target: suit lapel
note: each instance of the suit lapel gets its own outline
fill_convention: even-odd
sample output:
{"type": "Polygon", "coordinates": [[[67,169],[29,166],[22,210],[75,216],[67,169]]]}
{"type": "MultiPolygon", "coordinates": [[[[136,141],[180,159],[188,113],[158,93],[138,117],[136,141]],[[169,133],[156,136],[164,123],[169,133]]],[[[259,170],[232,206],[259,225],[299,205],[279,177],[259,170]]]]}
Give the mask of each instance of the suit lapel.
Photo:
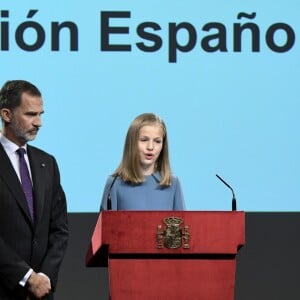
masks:
{"type": "Polygon", "coordinates": [[[28,156],[29,158],[32,177],[34,190],[35,208],[35,223],[37,224],[41,218],[44,204],[45,178],[45,173],[44,175],[46,165],[38,151],[34,148],[28,145],[27,146],[28,156]]]}
{"type": "Polygon", "coordinates": [[[17,175],[11,163],[9,158],[6,153],[1,143],[0,144],[0,176],[2,179],[6,184],[11,193],[16,200],[20,208],[24,213],[26,217],[31,224],[32,224],[32,220],[30,216],[29,210],[25,196],[21,184],[17,175]]]}

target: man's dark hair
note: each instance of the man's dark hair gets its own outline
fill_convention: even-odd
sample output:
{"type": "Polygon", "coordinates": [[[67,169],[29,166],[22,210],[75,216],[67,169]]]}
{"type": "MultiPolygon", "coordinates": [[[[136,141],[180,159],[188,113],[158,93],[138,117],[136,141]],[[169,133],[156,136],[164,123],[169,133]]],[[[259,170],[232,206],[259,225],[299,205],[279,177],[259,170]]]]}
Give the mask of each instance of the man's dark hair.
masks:
{"type": "Polygon", "coordinates": [[[21,97],[24,92],[28,93],[29,95],[34,96],[41,97],[41,93],[38,88],[34,85],[27,81],[21,80],[10,80],[12,81],[7,81],[3,86],[0,91],[0,109],[5,108],[12,110],[20,105],[21,101],[21,97]]]}

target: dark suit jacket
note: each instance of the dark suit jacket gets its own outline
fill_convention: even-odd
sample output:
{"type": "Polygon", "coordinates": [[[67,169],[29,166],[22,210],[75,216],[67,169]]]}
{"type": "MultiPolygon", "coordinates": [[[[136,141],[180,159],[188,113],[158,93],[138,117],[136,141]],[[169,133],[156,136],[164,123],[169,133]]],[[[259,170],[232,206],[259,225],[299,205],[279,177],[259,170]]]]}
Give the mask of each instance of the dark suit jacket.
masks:
{"type": "Polygon", "coordinates": [[[59,268],[66,249],[68,236],[67,215],[66,202],[65,195],[60,183],[60,179],[58,167],[54,157],[39,149],[28,145],[27,148],[30,164],[34,189],[35,217],[34,224],[30,216],[29,211],[21,185],[16,173],[3,147],[0,142],[0,299],[26,299],[25,294],[27,293],[26,288],[20,288],[19,282],[30,268],[37,272],[41,272],[46,274],[50,278],[52,287],[55,290],[59,268]]]}

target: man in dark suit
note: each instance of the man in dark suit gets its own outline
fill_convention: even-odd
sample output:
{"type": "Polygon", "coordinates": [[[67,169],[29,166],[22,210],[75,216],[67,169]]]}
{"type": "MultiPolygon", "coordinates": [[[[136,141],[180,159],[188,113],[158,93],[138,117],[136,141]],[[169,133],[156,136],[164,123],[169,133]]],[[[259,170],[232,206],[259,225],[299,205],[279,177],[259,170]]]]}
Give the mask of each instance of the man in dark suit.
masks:
{"type": "Polygon", "coordinates": [[[13,80],[5,83],[0,92],[0,108],[2,124],[2,131],[0,135],[0,300],[17,299],[53,299],[59,269],[66,249],[68,237],[67,214],[65,195],[60,183],[60,177],[58,167],[54,157],[35,147],[28,145],[27,142],[35,138],[41,126],[41,116],[43,112],[43,103],[40,91],[29,82],[21,80],[13,80]]]}

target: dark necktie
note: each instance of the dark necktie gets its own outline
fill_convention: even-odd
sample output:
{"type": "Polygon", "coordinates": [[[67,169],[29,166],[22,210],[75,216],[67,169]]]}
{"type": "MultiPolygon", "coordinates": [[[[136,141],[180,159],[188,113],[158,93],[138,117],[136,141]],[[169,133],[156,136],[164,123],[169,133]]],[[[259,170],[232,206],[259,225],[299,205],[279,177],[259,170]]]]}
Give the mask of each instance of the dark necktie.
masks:
{"type": "Polygon", "coordinates": [[[20,172],[21,181],[23,189],[27,202],[32,220],[34,219],[34,215],[33,198],[33,193],[32,184],[27,164],[25,160],[24,155],[26,151],[24,148],[18,148],[17,152],[19,156],[20,172]]]}

